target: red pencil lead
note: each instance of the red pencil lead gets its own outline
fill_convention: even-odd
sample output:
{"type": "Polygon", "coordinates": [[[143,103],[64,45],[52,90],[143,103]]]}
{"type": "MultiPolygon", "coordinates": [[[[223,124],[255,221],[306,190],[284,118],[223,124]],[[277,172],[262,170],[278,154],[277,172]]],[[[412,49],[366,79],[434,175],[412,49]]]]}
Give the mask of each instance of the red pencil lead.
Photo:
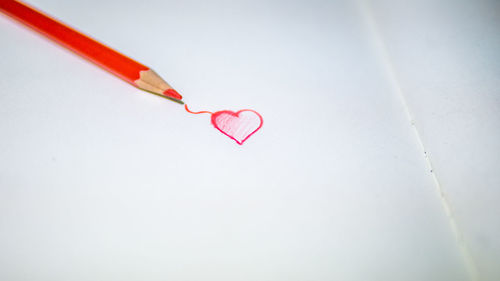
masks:
{"type": "Polygon", "coordinates": [[[182,100],[182,97],[176,90],[172,89],[168,89],[164,91],[163,94],[164,95],[178,100],[182,100]]]}

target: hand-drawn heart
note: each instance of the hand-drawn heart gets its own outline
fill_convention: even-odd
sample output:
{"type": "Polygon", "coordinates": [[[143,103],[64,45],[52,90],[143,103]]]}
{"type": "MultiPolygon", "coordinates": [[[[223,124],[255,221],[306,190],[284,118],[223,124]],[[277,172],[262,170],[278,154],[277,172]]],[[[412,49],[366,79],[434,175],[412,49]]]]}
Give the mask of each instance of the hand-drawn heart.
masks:
{"type": "Polygon", "coordinates": [[[212,114],[211,119],[212,124],[216,128],[221,132],[237,142],[241,146],[245,141],[262,127],[263,123],[263,119],[260,114],[253,110],[248,109],[244,109],[236,112],[231,111],[227,110],[219,111],[212,114]]]}

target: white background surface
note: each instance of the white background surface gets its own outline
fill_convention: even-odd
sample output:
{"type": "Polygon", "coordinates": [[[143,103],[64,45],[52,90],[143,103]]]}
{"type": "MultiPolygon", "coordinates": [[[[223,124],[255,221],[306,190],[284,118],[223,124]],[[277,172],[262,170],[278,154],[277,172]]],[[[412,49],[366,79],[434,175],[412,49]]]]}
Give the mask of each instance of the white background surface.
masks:
{"type": "MultiPolygon", "coordinates": [[[[240,147],[212,127],[208,117],[187,114],[180,105],[137,90],[4,16],[0,17],[0,92],[0,280],[10,280],[467,280],[478,278],[458,243],[432,174],[407,114],[404,97],[396,90],[373,34],[364,6],[344,1],[141,1],[57,1],[42,0],[29,2],[156,70],[181,92],[193,110],[211,110],[253,108],[264,116],[264,127],[240,147]]],[[[446,153],[436,160],[436,169],[455,182],[454,171],[463,172],[450,151],[431,146],[432,154],[446,153]]],[[[475,173],[466,179],[478,182],[484,192],[475,204],[495,194],[494,165],[483,165],[493,178],[489,181],[475,173]]],[[[427,112],[415,110],[416,121],[433,123],[427,112]]],[[[470,114],[489,121],[492,136],[498,122],[475,111],[470,114]]],[[[489,84],[494,85],[498,67],[489,70],[489,84]]],[[[406,86],[421,85],[408,73],[406,86]]],[[[401,47],[397,62],[403,65],[405,48],[401,47]]],[[[424,145],[429,142],[433,135],[422,133],[424,145]]],[[[451,182],[442,186],[451,192],[457,183],[451,182]]],[[[446,119],[440,118],[435,125],[446,127],[446,119]]],[[[469,215],[468,202],[456,202],[465,206],[463,212],[469,215]]],[[[494,263],[484,254],[484,265],[494,263]]],[[[451,138],[459,147],[463,138],[451,138]]],[[[495,227],[484,231],[491,238],[495,227]]],[[[391,41],[399,38],[382,33],[391,41]]],[[[497,274],[486,267],[485,274],[497,274]]],[[[471,231],[479,227],[469,224],[471,231]]]]}
{"type": "Polygon", "coordinates": [[[379,1],[370,6],[391,60],[393,69],[413,116],[415,123],[432,165],[439,185],[452,212],[470,259],[477,269],[477,278],[481,280],[500,280],[500,274],[500,222],[499,218],[500,182],[500,92],[500,32],[500,3],[496,1],[413,1],[404,4],[396,1],[379,1]]]}

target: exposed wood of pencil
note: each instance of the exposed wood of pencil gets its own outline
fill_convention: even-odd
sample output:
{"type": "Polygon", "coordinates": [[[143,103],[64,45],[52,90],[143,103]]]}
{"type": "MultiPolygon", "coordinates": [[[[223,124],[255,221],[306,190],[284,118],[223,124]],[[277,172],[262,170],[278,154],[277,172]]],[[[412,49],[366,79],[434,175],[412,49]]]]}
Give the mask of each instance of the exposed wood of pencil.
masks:
{"type": "Polygon", "coordinates": [[[151,69],[146,70],[139,71],[139,78],[133,82],[138,87],[144,90],[152,92],[158,94],[163,94],[167,91],[173,88],[165,81],[154,71],[151,69]]]}
{"type": "Polygon", "coordinates": [[[150,68],[139,63],[85,35],[58,21],[20,1],[10,0],[0,0],[0,10],[13,18],[37,31],[63,46],[112,73],[135,86],[144,90],[176,99],[181,101],[182,97],[171,86],[150,68]]]}

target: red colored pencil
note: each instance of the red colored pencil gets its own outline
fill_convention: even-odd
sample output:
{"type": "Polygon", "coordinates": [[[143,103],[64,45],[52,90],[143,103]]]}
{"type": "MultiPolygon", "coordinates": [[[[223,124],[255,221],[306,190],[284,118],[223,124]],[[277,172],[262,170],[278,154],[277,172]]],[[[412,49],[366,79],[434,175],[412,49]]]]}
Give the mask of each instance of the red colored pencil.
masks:
{"type": "Polygon", "coordinates": [[[183,97],[176,91],[150,68],[139,63],[60,22],[49,16],[20,1],[8,0],[0,0],[0,11],[6,14],[37,31],[56,42],[92,62],[139,88],[150,92],[172,98],[180,101],[183,97]]]}

